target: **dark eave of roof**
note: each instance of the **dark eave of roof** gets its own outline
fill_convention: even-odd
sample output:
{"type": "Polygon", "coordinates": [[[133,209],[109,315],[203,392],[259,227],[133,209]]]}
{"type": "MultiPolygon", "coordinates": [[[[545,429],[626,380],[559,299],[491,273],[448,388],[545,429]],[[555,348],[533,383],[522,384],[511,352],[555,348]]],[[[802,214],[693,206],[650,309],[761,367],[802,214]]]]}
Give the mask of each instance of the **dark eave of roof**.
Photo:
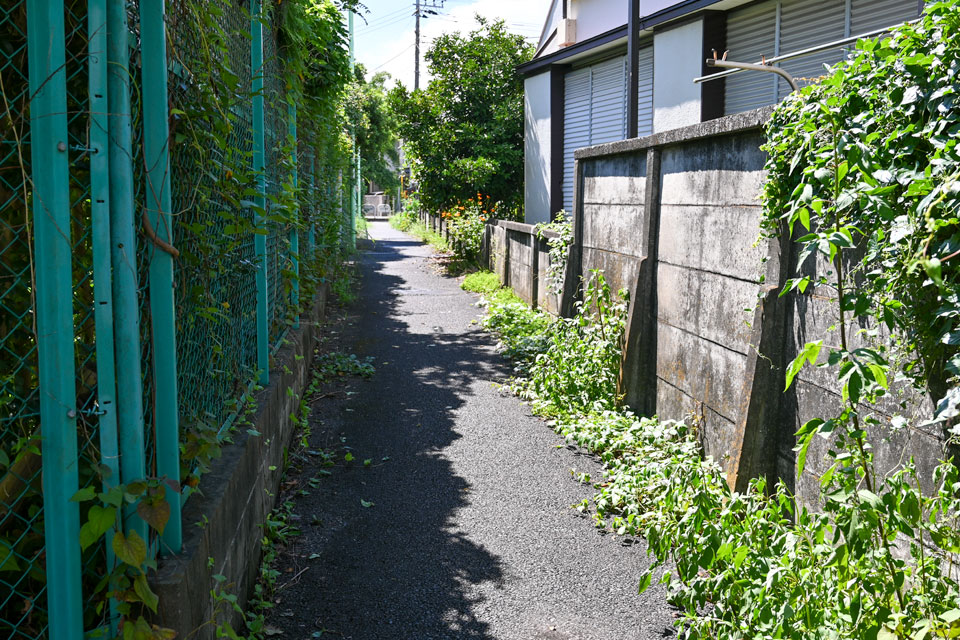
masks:
{"type": "MultiPolygon", "coordinates": [[[[553,65],[561,62],[566,59],[628,36],[627,24],[622,26],[562,49],[558,51],[517,66],[516,71],[523,76],[528,76],[544,71],[553,65]]],[[[640,19],[640,30],[646,30],[687,15],[716,3],[719,0],[686,0],[675,5],[640,19]]]]}
{"type": "Polygon", "coordinates": [[[525,76],[532,75],[568,58],[620,39],[627,37],[627,24],[584,41],[571,45],[551,54],[533,60],[517,66],[517,72],[525,76]]]}

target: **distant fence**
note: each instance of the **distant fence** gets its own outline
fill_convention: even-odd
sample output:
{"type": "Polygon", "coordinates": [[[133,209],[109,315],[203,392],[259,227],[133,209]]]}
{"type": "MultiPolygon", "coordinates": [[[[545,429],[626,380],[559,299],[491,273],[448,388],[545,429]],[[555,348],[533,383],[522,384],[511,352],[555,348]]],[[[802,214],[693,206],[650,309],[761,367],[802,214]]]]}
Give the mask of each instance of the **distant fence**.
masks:
{"type": "MultiPolygon", "coordinates": [[[[559,315],[562,296],[554,291],[549,278],[551,263],[548,240],[558,235],[550,230],[538,231],[534,225],[502,220],[490,220],[485,227],[480,259],[481,265],[498,274],[501,283],[512,288],[518,296],[533,307],[559,315]]],[[[422,212],[419,217],[422,223],[429,229],[440,235],[450,243],[455,242],[451,236],[447,220],[440,216],[422,212]]]]}
{"type": "MultiPolygon", "coordinates": [[[[760,189],[765,179],[762,127],[771,112],[767,108],[647,137],[582,149],[576,152],[574,237],[569,256],[567,286],[559,309],[569,316],[581,279],[592,269],[602,270],[612,288],[630,290],[631,299],[623,377],[628,404],[640,413],[671,419],[698,418],[705,450],[722,464],[732,485],[742,488],[751,477],[764,476],[785,482],[810,504],[818,501],[818,476],[828,463],[828,441],[818,437],[811,446],[803,476],[796,476],[795,433],[802,424],[841,402],[825,370],[808,366],[799,374],[789,392],[783,393],[785,368],[808,339],[829,335],[828,327],[836,322],[834,306],[817,294],[777,296],[785,280],[797,272],[792,243],[757,243],[761,210],[760,189]]],[[[920,426],[932,411],[929,401],[902,387],[877,411],[888,418],[897,412],[914,418],[910,427],[896,432],[884,424],[871,434],[879,441],[875,458],[880,472],[895,468],[905,450],[914,456],[922,476],[932,478],[932,468],[942,456],[943,436],[938,427],[920,426]]],[[[528,226],[500,222],[486,242],[500,279],[521,291],[529,288],[531,234],[528,226]]]]}
{"type": "Polygon", "coordinates": [[[204,4],[201,16],[185,1],[144,0],[136,4],[103,0],[7,1],[0,16],[0,304],[0,636],[19,639],[74,638],[110,624],[110,607],[98,607],[93,590],[110,568],[111,553],[102,540],[82,553],[78,535],[88,507],[69,500],[82,487],[104,489],[152,476],[174,481],[167,490],[172,513],[162,537],[151,536],[131,505],[124,511],[122,526],[148,540],[152,555],[178,553],[182,541],[181,505],[189,495],[175,484],[193,470],[193,457],[181,458],[181,448],[196,445],[196,437],[217,439],[241,409],[249,387],[269,377],[270,356],[298,315],[314,263],[337,249],[318,246],[317,226],[339,215],[334,175],[322,171],[313,139],[296,133],[296,105],[288,104],[271,13],[252,21],[246,4],[217,0],[204,4]],[[178,119],[196,108],[204,20],[214,20],[229,38],[229,56],[206,73],[230,74],[251,96],[236,103],[228,141],[191,138],[176,130],[178,119]],[[229,152],[246,159],[252,177],[249,202],[215,198],[202,186],[235,180],[223,155],[229,152]],[[281,192],[297,193],[296,211],[280,211],[281,192]],[[262,75],[251,66],[258,55],[264,62],[262,75]]]}

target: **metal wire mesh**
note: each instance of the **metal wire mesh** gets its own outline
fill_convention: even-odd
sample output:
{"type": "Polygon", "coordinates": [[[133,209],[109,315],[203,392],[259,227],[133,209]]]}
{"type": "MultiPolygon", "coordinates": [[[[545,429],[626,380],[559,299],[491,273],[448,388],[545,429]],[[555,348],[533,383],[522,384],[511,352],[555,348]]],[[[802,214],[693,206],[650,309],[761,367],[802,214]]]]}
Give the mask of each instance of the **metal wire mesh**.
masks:
{"type": "Polygon", "coordinates": [[[34,303],[30,171],[29,91],[27,67],[26,1],[18,0],[0,7],[0,81],[2,92],[2,125],[0,129],[0,305],[0,479],[0,622],[0,627],[12,638],[40,638],[46,631],[45,582],[43,559],[44,544],[40,484],[38,357],[33,311],[34,303]]]}
{"type": "Polygon", "coordinates": [[[267,12],[267,24],[264,29],[264,78],[267,199],[268,205],[268,231],[267,244],[269,299],[270,339],[272,345],[276,345],[280,340],[287,326],[286,322],[290,304],[289,213],[281,208],[280,203],[289,178],[286,154],[288,150],[288,108],[286,103],[282,61],[278,52],[274,12],[267,12]]]}
{"type": "MultiPolygon", "coordinates": [[[[256,273],[253,208],[235,194],[253,192],[256,182],[252,172],[252,122],[249,14],[244,2],[169,0],[167,6],[171,116],[170,160],[174,226],[172,242],[181,252],[175,264],[178,400],[183,434],[202,427],[218,431],[239,409],[257,366],[256,273]],[[237,90],[223,92],[217,88],[233,84],[237,90]],[[211,72],[224,82],[209,83],[211,72]]],[[[27,0],[8,0],[0,6],[0,336],[0,637],[33,640],[48,635],[40,444],[38,349],[35,322],[31,201],[32,197],[26,16],[27,0]]],[[[80,488],[101,485],[97,354],[91,208],[91,118],[88,82],[90,56],[106,53],[89,51],[87,0],[64,0],[72,262],[72,286],[80,488]]],[[[293,221],[290,198],[293,141],[288,137],[288,104],[275,20],[268,14],[264,35],[268,226],[267,246],[269,335],[272,347],[281,343],[293,311],[290,234],[297,230],[302,270],[307,269],[310,221],[322,218],[321,190],[307,171],[315,164],[314,149],[303,143],[299,149],[301,226],[293,221]]],[[[148,268],[155,248],[138,227],[145,196],[138,5],[131,1],[128,6],[134,175],[144,406],[148,473],[155,474],[153,361],[148,268]]],[[[102,597],[95,588],[107,571],[107,553],[101,540],[82,555],[85,631],[106,623],[102,597]]],[[[86,504],[81,505],[81,521],[86,520],[86,504]]]]}
{"type": "Polygon", "coordinates": [[[237,409],[237,403],[256,370],[256,266],[252,228],[253,212],[224,197],[224,192],[235,187],[232,168],[249,162],[252,146],[252,108],[249,99],[232,100],[204,93],[203,77],[210,72],[235,75],[238,87],[249,87],[251,80],[249,39],[244,36],[250,25],[248,13],[231,1],[211,2],[208,14],[201,15],[193,2],[170,2],[168,17],[171,69],[169,80],[173,106],[184,114],[173,122],[171,157],[173,210],[175,218],[174,243],[182,253],[176,267],[179,402],[183,429],[220,427],[237,409]],[[202,103],[219,98],[230,120],[226,123],[210,121],[202,103]],[[202,53],[214,49],[206,39],[221,39],[229,54],[225,59],[207,60],[202,53]]]}

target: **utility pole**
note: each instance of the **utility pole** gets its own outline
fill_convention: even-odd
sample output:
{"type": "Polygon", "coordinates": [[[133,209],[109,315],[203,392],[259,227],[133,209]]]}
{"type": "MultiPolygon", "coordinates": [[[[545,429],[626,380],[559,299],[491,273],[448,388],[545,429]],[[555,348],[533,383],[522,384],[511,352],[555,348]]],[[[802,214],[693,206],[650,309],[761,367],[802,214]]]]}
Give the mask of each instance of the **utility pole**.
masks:
{"type": "Polygon", "coordinates": [[[419,90],[420,64],[420,35],[421,31],[420,24],[422,15],[436,15],[436,9],[443,8],[445,0],[415,0],[415,16],[416,20],[415,33],[415,73],[414,90],[419,90]]]}
{"type": "Polygon", "coordinates": [[[416,22],[415,31],[415,76],[414,89],[415,91],[419,89],[419,79],[420,71],[419,67],[420,63],[420,23],[421,19],[420,8],[420,0],[416,0],[415,17],[416,22]]]}

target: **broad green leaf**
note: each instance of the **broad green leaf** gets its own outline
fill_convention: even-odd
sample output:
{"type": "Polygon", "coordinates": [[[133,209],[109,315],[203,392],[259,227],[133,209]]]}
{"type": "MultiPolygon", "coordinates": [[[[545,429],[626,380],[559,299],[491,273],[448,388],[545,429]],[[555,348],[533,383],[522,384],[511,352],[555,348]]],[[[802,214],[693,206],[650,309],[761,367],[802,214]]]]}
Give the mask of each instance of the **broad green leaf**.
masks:
{"type": "Polygon", "coordinates": [[[97,492],[94,486],[88,486],[76,492],[69,500],[73,502],[83,502],[92,500],[97,496],[97,492]]]}
{"type": "Polygon", "coordinates": [[[638,584],[638,594],[644,593],[649,587],[651,583],[652,579],[652,571],[649,569],[642,574],[638,584]]]}
{"type": "Polygon", "coordinates": [[[807,362],[811,364],[816,364],[821,349],[823,345],[823,341],[820,340],[807,343],[798,355],[789,366],[786,373],[786,384],[784,390],[788,390],[797,374],[800,372],[807,362]]]}
{"type": "Polygon", "coordinates": [[[171,513],[171,508],[169,503],[162,497],[158,499],[149,499],[141,500],[137,506],[137,513],[145,522],[162,535],[171,513]]]}
{"type": "Polygon", "coordinates": [[[116,521],[116,508],[112,507],[102,507],[98,505],[93,505],[88,513],[88,517],[87,522],[80,528],[79,537],[81,548],[85,550],[97,541],[115,525],[116,521]]]}
{"type": "Polygon", "coordinates": [[[143,603],[152,611],[156,614],[159,601],[158,597],[152,590],[149,585],[145,574],[140,573],[134,580],[134,591],[143,603]]]}
{"type": "Polygon", "coordinates": [[[861,502],[868,504],[871,508],[879,510],[882,509],[882,500],[874,493],[866,489],[862,489],[857,492],[861,502]]]}
{"type": "Polygon", "coordinates": [[[140,567],[146,560],[147,552],[147,548],[146,544],[140,536],[135,531],[131,531],[126,535],[119,531],[114,534],[112,545],[115,555],[124,563],[134,567],[140,567]]]}

